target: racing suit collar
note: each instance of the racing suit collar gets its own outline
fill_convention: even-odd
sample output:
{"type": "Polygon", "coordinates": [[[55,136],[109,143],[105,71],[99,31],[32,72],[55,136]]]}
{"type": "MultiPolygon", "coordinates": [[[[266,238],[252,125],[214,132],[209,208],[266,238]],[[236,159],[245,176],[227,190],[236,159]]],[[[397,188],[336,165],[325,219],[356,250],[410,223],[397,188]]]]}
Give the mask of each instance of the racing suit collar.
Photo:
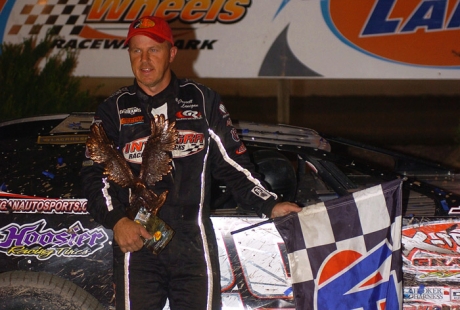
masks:
{"type": "Polygon", "coordinates": [[[138,84],[136,80],[134,80],[134,85],[136,90],[136,94],[142,104],[145,104],[149,109],[153,108],[157,108],[165,103],[165,102],[174,101],[175,95],[177,93],[176,89],[178,86],[176,82],[177,78],[174,72],[171,71],[171,79],[169,85],[163,90],[159,93],[153,96],[151,96],[144,92],[138,84]]]}

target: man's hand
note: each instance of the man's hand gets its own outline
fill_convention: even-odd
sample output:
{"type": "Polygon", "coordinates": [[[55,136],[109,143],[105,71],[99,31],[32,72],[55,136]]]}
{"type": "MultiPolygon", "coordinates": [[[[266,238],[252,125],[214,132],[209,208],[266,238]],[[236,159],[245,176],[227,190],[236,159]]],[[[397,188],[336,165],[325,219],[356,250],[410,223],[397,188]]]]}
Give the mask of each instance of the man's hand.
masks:
{"type": "Polygon", "coordinates": [[[270,218],[272,218],[284,216],[292,212],[299,212],[302,210],[297,204],[289,202],[281,202],[276,204],[272,210],[272,212],[270,218]]]}
{"type": "Polygon", "coordinates": [[[151,239],[152,237],[145,228],[141,225],[133,221],[126,217],[124,217],[117,222],[113,228],[114,238],[120,248],[124,253],[129,252],[133,252],[139,250],[143,247],[143,241],[141,237],[147,239],[151,239]]]}

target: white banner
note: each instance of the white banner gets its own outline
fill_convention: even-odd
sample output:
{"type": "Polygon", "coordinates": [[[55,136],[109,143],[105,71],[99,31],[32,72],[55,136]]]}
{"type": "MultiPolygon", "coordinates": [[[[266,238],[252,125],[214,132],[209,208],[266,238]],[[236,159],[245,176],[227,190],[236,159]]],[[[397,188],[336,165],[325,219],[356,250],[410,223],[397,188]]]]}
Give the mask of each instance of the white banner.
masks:
{"type": "Polygon", "coordinates": [[[170,22],[179,51],[173,68],[179,76],[210,78],[254,78],[261,77],[375,79],[460,79],[460,0],[224,0],[0,0],[0,42],[17,43],[32,35],[43,38],[48,30],[53,27],[59,36],[54,42],[56,50],[69,47],[80,49],[78,66],[74,75],[97,77],[132,77],[128,56],[123,44],[130,21],[144,15],[155,15],[164,17],[170,22]]]}

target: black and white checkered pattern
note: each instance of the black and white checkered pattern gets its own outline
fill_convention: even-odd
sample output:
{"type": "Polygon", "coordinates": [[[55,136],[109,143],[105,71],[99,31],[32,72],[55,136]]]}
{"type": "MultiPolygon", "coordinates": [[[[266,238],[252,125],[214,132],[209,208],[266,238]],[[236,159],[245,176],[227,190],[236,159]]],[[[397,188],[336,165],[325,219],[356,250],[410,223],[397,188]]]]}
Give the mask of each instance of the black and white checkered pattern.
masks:
{"type": "MultiPolygon", "coordinates": [[[[402,221],[401,180],[396,180],[357,192],[351,195],[304,208],[300,213],[286,216],[275,220],[275,225],[284,241],[288,254],[295,300],[297,309],[318,309],[314,305],[316,290],[319,283],[318,278],[327,258],[334,254],[342,251],[349,250],[359,253],[364,257],[380,244],[386,240],[393,252],[392,262],[397,262],[401,260],[401,229],[402,221]]],[[[397,282],[401,283],[401,266],[396,264],[391,267],[397,276],[397,282]]]]}
{"type": "Polygon", "coordinates": [[[203,149],[204,145],[201,143],[191,143],[186,145],[189,146],[183,152],[189,155],[193,154],[203,149]]]}
{"type": "Polygon", "coordinates": [[[25,36],[42,34],[52,28],[54,33],[58,35],[61,34],[65,35],[69,34],[78,35],[83,27],[86,17],[91,5],[91,0],[49,0],[43,5],[26,3],[20,8],[20,12],[15,19],[15,23],[6,31],[10,35],[20,35],[25,36]]]}

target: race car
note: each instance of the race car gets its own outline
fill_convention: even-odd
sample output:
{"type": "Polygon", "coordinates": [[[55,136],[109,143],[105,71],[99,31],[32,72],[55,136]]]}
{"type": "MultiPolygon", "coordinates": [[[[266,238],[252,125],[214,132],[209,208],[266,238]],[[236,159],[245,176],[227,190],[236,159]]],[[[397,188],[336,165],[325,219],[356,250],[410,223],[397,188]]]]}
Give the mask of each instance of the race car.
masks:
{"type": "MultiPolygon", "coordinates": [[[[85,143],[94,113],[72,113],[22,119],[0,123],[0,144],[2,159],[0,163],[0,306],[5,309],[114,309],[114,300],[112,282],[112,233],[95,222],[86,211],[86,200],[82,198],[79,174],[85,151],[85,143]]],[[[423,307],[456,309],[460,303],[460,261],[458,220],[460,195],[459,182],[455,170],[435,162],[424,160],[386,149],[322,134],[308,128],[234,121],[239,137],[245,144],[256,168],[269,186],[282,200],[295,202],[305,208],[327,201],[346,196],[386,181],[401,179],[403,183],[402,205],[404,218],[402,235],[404,284],[403,289],[404,309],[417,309],[423,307]]],[[[291,272],[284,243],[272,221],[258,218],[255,213],[239,207],[224,184],[215,182],[212,195],[213,207],[212,219],[216,232],[219,248],[223,309],[295,309],[291,280],[291,272]]]]}

